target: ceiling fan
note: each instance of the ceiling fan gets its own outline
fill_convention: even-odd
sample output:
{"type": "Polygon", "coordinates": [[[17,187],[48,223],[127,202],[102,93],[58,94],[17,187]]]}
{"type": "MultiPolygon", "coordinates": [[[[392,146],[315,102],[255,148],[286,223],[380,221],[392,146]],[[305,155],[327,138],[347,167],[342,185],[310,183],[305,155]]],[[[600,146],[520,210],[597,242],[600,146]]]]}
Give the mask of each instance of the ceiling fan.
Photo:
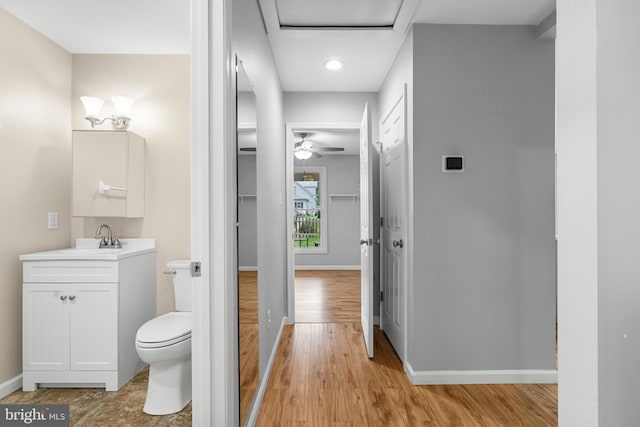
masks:
{"type": "Polygon", "coordinates": [[[337,152],[346,150],[342,147],[332,147],[314,146],[314,142],[310,140],[306,139],[311,133],[309,132],[295,132],[301,139],[301,141],[295,142],[294,149],[294,153],[295,157],[301,160],[305,160],[313,157],[318,158],[322,157],[317,151],[337,152]]]}

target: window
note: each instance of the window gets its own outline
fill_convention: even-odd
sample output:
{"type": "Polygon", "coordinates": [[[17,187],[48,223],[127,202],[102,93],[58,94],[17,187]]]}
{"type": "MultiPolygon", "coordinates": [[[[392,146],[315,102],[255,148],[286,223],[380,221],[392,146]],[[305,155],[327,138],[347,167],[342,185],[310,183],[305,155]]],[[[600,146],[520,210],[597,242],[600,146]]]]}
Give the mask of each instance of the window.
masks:
{"type": "Polygon", "coordinates": [[[305,253],[326,253],[327,249],[326,192],[326,167],[296,167],[294,174],[294,222],[293,231],[294,247],[296,252],[305,253]]]}

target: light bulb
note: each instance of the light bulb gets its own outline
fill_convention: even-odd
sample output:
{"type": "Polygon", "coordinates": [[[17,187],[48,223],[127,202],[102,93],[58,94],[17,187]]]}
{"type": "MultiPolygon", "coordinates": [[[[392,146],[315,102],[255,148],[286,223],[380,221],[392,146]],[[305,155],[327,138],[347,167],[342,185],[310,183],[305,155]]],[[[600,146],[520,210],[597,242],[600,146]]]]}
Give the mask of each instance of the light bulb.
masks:
{"type": "Polygon", "coordinates": [[[309,159],[312,155],[312,152],[307,150],[296,150],[294,153],[295,157],[301,160],[305,160],[309,159]]]}
{"type": "Polygon", "coordinates": [[[325,66],[328,70],[332,71],[336,71],[341,69],[343,65],[341,61],[336,59],[332,59],[325,62],[325,66]]]}

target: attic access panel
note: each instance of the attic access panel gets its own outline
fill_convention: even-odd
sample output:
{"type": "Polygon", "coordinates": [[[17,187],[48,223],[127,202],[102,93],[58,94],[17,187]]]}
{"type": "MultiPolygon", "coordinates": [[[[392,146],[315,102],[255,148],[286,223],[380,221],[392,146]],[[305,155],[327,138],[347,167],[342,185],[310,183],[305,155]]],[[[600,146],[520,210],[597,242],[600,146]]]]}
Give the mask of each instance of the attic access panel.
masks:
{"type": "Polygon", "coordinates": [[[276,5],[280,28],[295,28],[360,27],[377,27],[390,28],[394,26],[404,0],[276,0],[276,5]]]}

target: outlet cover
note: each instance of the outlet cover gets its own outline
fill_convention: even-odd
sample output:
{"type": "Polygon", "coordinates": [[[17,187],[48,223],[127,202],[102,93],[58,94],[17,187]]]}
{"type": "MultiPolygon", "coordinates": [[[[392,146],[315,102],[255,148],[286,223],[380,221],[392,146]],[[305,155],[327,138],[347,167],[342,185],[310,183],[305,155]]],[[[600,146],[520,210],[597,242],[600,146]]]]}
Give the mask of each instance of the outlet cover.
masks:
{"type": "Polygon", "coordinates": [[[58,212],[49,212],[48,215],[48,229],[52,230],[54,229],[58,229],[59,225],[59,217],[58,212]]]}

